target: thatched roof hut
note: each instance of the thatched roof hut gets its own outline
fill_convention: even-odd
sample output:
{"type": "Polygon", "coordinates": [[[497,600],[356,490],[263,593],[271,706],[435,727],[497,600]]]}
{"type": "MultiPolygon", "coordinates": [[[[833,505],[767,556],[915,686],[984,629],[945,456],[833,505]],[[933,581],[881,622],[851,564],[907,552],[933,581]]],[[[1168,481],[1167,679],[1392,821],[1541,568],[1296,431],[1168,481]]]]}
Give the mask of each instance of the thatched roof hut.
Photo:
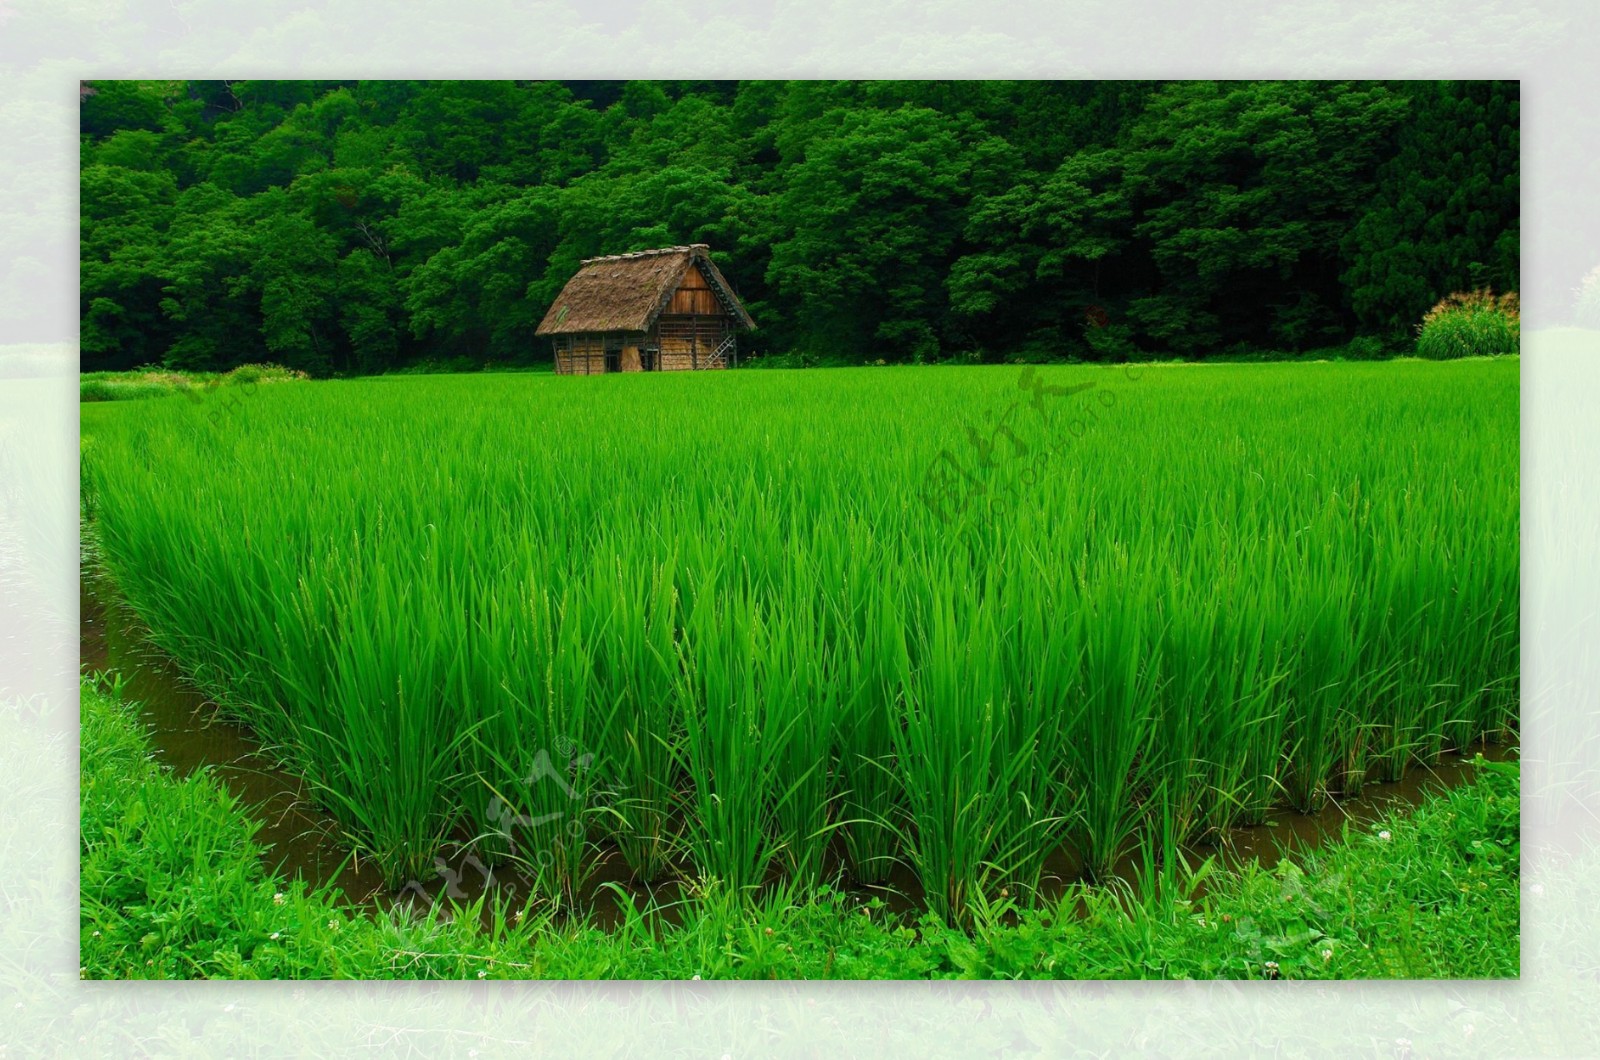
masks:
{"type": "Polygon", "coordinates": [[[723,368],[737,362],[736,332],[756,326],[721,272],[711,260],[706,243],[586,259],[555,300],[535,333],[552,339],[558,372],[571,375],[623,371],[723,368]]]}

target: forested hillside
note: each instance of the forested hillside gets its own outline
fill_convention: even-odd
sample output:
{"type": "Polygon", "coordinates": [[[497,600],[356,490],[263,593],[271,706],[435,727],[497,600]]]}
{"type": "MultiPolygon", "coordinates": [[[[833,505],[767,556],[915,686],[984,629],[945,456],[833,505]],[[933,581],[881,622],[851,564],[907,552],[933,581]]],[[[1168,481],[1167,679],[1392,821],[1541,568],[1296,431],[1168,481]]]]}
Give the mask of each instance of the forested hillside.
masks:
{"type": "Polygon", "coordinates": [[[1425,310],[1453,289],[1518,287],[1518,85],[1506,82],[476,82],[92,81],[81,103],[82,366],[86,371],[158,364],[204,371],[269,360],[316,374],[377,372],[426,360],[535,364],[550,356],[533,329],[583,257],[682,243],[707,242],[759,325],[750,352],[852,360],[1111,358],[1316,350],[1348,343],[1368,355],[1403,347],[1425,310]]]}

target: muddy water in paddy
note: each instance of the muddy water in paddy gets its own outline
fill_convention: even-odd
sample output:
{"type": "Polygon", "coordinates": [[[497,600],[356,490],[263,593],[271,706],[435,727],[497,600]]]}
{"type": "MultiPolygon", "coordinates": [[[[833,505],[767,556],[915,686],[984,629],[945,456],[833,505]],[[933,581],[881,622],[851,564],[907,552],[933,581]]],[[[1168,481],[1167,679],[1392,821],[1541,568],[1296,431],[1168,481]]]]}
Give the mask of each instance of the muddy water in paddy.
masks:
{"type": "MultiPolygon", "coordinates": [[[[474,899],[491,890],[517,907],[528,893],[525,883],[510,867],[486,865],[465,849],[446,850],[436,862],[435,878],[415,882],[397,894],[387,890],[374,866],[354,861],[335,821],[313,805],[305,781],[277,767],[247,727],[218,716],[215,706],[186,682],[173,664],[141,637],[137,623],[105,583],[85,569],[80,584],[80,647],[82,672],[115,669],[126,679],[125,696],[139,704],[159,759],[181,776],[207,765],[263,826],[256,838],[267,848],[266,863],[289,877],[302,876],[312,887],[331,882],[355,902],[382,905],[433,901],[443,897],[474,899]]],[[[1446,753],[1435,766],[1415,767],[1398,783],[1367,783],[1358,797],[1330,801],[1319,813],[1307,815],[1286,809],[1274,810],[1263,824],[1232,829],[1219,842],[1186,849],[1191,865],[1211,855],[1224,867],[1255,859],[1270,867],[1288,852],[1304,852],[1339,838],[1347,822],[1355,830],[1393,809],[1417,806],[1429,795],[1469,781],[1472,755],[1479,752],[1492,761],[1516,757],[1513,749],[1495,744],[1446,753]]],[[[647,888],[630,882],[619,854],[611,849],[582,899],[602,927],[619,920],[620,900],[604,884],[620,886],[642,907],[651,897],[670,904],[680,893],[675,883],[647,888]]],[[[856,888],[852,894],[861,901],[880,896],[892,912],[909,912],[921,907],[922,893],[913,873],[901,868],[882,886],[856,888]]],[[[1044,897],[1054,897],[1081,874],[1078,864],[1064,851],[1047,862],[1044,897]]],[[[1118,868],[1119,877],[1135,879],[1135,861],[1130,855],[1118,868]]]]}
{"type": "Polygon", "coordinates": [[[383,892],[382,879],[374,869],[353,863],[348,848],[341,843],[337,823],[311,806],[304,781],[277,767],[248,728],[219,716],[213,703],[186,683],[174,665],[140,637],[136,623],[107,586],[85,570],[80,581],[80,668],[84,674],[113,669],[125,679],[124,696],[137,705],[151,735],[157,757],[181,778],[206,765],[262,824],[256,839],[268,848],[267,862],[290,877],[298,873],[314,885],[332,881],[354,900],[368,900],[383,892]]]}
{"type": "MultiPolygon", "coordinates": [[[[1517,757],[1513,748],[1496,744],[1477,744],[1463,752],[1447,751],[1435,765],[1413,767],[1399,782],[1366,782],[1359,796],[1329,800],[1320,811],[1307,815],[1284,807],[1270,810],[1262,824],[1229,828],[1217,842],[1186,845],[1180,851],[1188,865],[1197,868],[1209,857],[1223,870],[1257,860],[1265,869],[1275,866],[1286,855],[1310,851],[1340,839],[1347,823],[1352,832],[1371,824],[1390,811],[1417,807],[1428,797],[1472,780],[1472,759],[1479,752],[1489,761],[1503,761],[1517,757]]],[[[882,896],[891,911],[905,913],[922,907],[922,890],[913,872],[899,866],[885,886],[863,888],[861,894],[882,896]]],[[[1048,901],[1059,897],[1070,884],[1083,881],[1083,865],[1071,852],[1063,850],[1046,859],[1040,897],[1048,901]]],[[[1114,867],[1113,874],[1132,887],[1136,896],[1141,894],[1138,852],[1126,853],[1114,867]]],[[[1203,881],[1194,891],[1197,898],[1208,889],[1203,881]]]]}

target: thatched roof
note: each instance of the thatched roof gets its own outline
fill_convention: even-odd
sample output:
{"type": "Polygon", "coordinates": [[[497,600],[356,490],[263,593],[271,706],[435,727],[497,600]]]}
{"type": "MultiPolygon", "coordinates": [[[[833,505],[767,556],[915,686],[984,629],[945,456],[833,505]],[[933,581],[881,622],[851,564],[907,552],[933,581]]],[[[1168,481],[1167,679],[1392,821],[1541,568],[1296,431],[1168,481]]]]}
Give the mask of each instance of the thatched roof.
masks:
{"type": "Polygon", "coordinates": [[[707,244],[695,244],[586,259],[552,304],[535,334],[540,335],[648,330],[671,300],[689,268],[699,268],[729,314],[741,326],[752,329],[755,324],[709,256],[707,244]]]}

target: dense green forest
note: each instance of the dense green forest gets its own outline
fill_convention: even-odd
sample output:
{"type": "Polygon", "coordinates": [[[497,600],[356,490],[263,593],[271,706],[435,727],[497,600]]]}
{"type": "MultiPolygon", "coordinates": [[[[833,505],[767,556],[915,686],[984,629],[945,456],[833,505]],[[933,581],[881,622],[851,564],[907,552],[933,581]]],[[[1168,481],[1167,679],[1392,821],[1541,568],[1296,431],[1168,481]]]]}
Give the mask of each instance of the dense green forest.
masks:
{"type": "Polygon", "coordinates": [[[157,364],[204,371],[269,360],[319,375],[376,372],[426,361],[532,364],[550,357],[533,329],[582,257],[704,241],[761,325],[746,345],[750,352],[848,360],[1112,358],[1298,352],[1341,346],[1370,355],[1404,348],[1425,310],[1450,291],[1482,285],[1515,290],[1519,248],[1518,89],[1516,82],[727,82],[89,81],[81,99],[81,345],[85,371],[157,364]]]}

